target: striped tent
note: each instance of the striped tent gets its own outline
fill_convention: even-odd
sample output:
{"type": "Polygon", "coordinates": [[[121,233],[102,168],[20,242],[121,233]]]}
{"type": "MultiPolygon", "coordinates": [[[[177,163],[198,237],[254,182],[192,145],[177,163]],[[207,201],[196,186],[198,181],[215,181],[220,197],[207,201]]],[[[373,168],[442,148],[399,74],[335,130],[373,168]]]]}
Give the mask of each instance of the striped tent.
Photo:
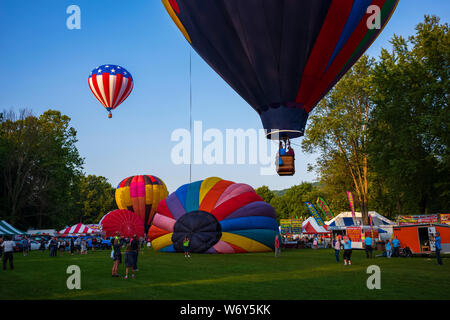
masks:
{"type": "Polygon", "coordinates": [[[302,233],[305,234],[329,234],[330,232],[327,225],[321,226],[318,225],[316,221],[313,217],[310,217],[302,223],[302,233]]]}
{"type": "Polygon", "coordinates": [[[77,224],[66,228],[59,231],[58,234],[90,234],[95,233],[95,231],[87,226],[81,223],[79,223],[77,224]]]}
{"type": "Polygon", "coordinates": [[[5,221],[1,219],[0,224],[0,235],[22,235],[27,234],[15,228],[5,221]]]}

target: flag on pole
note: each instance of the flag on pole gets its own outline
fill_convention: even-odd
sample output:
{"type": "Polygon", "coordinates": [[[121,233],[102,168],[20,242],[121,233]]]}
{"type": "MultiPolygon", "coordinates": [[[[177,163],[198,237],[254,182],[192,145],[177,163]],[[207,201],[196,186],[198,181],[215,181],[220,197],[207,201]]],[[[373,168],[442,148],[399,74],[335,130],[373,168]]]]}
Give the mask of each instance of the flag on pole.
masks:
{"type": "Polygon", "coordinates": [[[315,208],[311,202],[305,202],[306,205],[311,214],[314,218],[319,226],[323,226],[325,225],[322,219],[315,208]]]}
{"type": "Polygon", "coordinates": [[[356,227],[356,220],[354,204],[354,200],[352,192],[348,191],[347,190],[347,195],[349,202],[352,214],[353,222],[356,227]]]}
{"type": "Polygon", "coordinates": [[[334,215],[325,201],[322,197],[318,197],[316,202],[322,212],[328,219],[332,219],[334,216],[334,215]]]}

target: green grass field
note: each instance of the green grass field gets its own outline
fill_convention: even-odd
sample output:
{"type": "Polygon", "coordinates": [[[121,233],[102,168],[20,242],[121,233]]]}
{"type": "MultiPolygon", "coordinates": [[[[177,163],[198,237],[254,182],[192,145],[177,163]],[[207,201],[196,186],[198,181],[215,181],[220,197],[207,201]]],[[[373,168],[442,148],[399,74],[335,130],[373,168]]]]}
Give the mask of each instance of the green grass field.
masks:
{"type": "MultiPolygon", "coordinates": [[[[174,300],[183,299],[194,300],[198,299],[205,300],[223,299],[228,300],[254,300],[357,299],[450,299],[450,259],[444,258],[444,266],[438,266],[434,258],[421,257],[388,259],[382,257],[366,260],[364,252],[353,250],[352,266],[345,266],[341,263],[336,263],[333,250],[291,249],[284,250],[280,258],[275,258],[273,253],[223,255],[205,255],[193,254],[189,260],[181,254],[157,253],[148,248],[139,253],[138,271],[135,279],[111,278],[112,261],[109,257],[109,251],[101,251],[91,252],[87,255],[71,255],[67,253],[62,257],[50,258],[47,250],[45,253],[34,251],[25,257],[20,253],[14,254],[15,270],[0,271],[0,299],[151,299],[174,300]],[[68,265],[78,265],[81,269],[81,290],[67,290],[66,281],[69,276],[66,272],[68,265]],[[367,267],[373,264],[381,267],[381,290],[369,290],[365,284],[370,275],[366,273],[367,267]]],[[[124,274],[124,265],[121,264],[119,273],[124,274]]]]}

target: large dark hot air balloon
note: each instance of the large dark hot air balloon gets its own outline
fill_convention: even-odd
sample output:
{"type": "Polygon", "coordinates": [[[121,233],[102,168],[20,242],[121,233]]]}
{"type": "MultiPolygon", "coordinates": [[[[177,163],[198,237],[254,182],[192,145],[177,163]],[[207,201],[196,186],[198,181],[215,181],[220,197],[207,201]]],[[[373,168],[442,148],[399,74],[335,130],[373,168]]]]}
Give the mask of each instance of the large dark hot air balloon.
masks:
{"type": "Polygon", "coordinates": [[[161,0],[175,23],[198,54],[239,94],[257,111],[260,116],[268,138],[276,138],[275,132],[279,134],[279,138],[295,138],[303,135],[309,113],[321,99],[352,66],[373,42],[387,22],[395,9],[399,0],[161,0]],[[380,29],[369,29],[372,14],[372,4],[380,8],[380,29]]]}

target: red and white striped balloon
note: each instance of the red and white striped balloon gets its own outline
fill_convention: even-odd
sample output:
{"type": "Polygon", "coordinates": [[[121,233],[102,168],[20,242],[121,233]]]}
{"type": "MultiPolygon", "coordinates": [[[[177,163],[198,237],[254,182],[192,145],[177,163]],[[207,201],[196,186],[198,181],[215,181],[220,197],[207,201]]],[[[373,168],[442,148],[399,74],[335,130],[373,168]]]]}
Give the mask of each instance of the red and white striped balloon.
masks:
{"type": "Polygon", "coordinates": [[[108,117],[112,117],[111,111],[118,107],[131,93],[134,84],[132,76],[125,68],[115,65],[103,65],[92,70],[88,80],[89,86],[92,92],[97,99],[106,109],[109,112],[108,117]]]}

